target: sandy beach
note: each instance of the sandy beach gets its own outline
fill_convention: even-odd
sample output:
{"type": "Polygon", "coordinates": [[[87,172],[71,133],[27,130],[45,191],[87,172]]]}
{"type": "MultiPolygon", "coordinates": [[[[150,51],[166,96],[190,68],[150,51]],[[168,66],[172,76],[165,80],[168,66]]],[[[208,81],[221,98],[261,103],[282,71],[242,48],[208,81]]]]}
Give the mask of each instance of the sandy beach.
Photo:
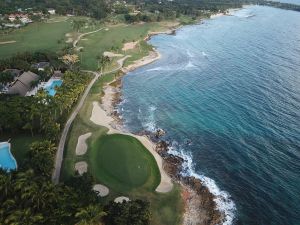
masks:
{"type": "Polygon", "coordinates": [[[150,54],[138,60],[134,61],[134,63],[129,65],[130,66],[124,67],[123,66],[122,71],[125,73],[129,72],[136,69],[140,67],[148,64],[153,62],[157,60],[161,57],[161,54],[155,49],[154,49],[148,53],[150,54]]]}

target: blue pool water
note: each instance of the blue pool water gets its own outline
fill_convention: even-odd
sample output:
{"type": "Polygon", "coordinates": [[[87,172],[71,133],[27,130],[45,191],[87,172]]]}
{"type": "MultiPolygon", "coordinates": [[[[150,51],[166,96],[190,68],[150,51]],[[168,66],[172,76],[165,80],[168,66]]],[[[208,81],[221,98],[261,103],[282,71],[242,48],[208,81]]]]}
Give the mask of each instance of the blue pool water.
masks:
{"type": "Polygon", "coordinates": [[[52,80],[49,86],[48,84],[45,88],[48,93],[50,96],[54,96],[56,93],[56,87],[60,87],[62,85],[63,81],[61,80],[52,80]]]}
{"type": "Polygon", "coordinates": [[[10,144],[6,142],[2,142],[1,144],[0,142],[0,168],[4,169],[10,171],[8,170],[13,170],[17,169],[17,165],[16,161],[12,155],[10,151],[10,144]]]}
{"type": "Polygon", "coordinates": [[[131,72],[123,78],[123,101],[118,108],[124,120],[125,128],[133,132],[163,128],[167,133],[165,138],[171,142],[174,154],[179,154],[188,159],[185,172],[200,177],[214,194],[218,196],[218,207],[227,212],[227,224],[235,223],[240,225],[300,225],[300,13],[296,12],[266,7],[252,6],[236,12],[231,16],[225,16],[206,21],[202,24],[182,27],[175,35],[159,35],[152,38],[150,42],[161,52],[162,56],[160,60],[131,72]]]}

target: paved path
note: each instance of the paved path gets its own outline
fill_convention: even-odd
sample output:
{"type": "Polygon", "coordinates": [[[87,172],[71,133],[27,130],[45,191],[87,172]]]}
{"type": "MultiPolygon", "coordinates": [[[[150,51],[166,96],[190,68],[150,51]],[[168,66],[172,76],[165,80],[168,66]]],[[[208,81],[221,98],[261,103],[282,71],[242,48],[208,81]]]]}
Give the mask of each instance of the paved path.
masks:
{"type": "Polygon", "coordinates": [[[100,77],[107,74],[116,72],[122,68],[124,62],[129,56],[125,56],[117,61],[119,65],[118,67],[110,71],[103,73],[102,74],[94,71],[84,71],[82,72],[90,73],[94,74],[94,77],[86,89],[78,104],[67,121],[63,130],[59,143],[56,155],[55,162],[54,173],[53,171],[52,179],[55,184],[58,184],[59,182],[60,175],[63,158],[63,156],[64,148],[67,136],[72,123],[81,109],[88,94],[91,88],[97,80],[100,77]]]}
{"type": "Polygon", "coordinates": [[[68,133],[69,130],[72,123],[76,117],[78,113],[82,107],[87,96],[91,88],[99,77],[101,76],[101,74],[96,72],[90,71],[83,71],[86,72],[93,73],[95,76],[86,89],[83,95],[75,109],[69,118],[66,123],[60,139],[56,155],[55,162],[55,166],[54,171],[52,177],[53,182],[56,184],[59,182],[60,173],[62,164],[64,147],[68,133]]]}
{"type": "Polygon", "coordinates": [[[73,47],[76,48],[78,43],[82,37],[83,37],[90,34],[95,33],[99,31],[105,29],[103,28],[105,27],[101,28],[97,30],[85,33],[82,34],[77,37],[77,38],[73,43],[73,47]]]}

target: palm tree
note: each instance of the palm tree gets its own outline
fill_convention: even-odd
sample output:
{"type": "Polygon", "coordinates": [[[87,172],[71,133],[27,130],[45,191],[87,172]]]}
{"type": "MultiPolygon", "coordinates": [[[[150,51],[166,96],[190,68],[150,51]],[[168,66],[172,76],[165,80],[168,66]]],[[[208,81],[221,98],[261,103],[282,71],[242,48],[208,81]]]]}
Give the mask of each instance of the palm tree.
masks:
{"type": "Polygon", "coordinates": [[[80,208],[78,212],[75,215],[75,217],[79,219],[78,225],[80,224],[83,225],[94,224],[98,224],[100,223],[102,218],[107,214],[101,210],[103,209],[97,205],[89,205],[88,207],[84,208],[80,208]]]}

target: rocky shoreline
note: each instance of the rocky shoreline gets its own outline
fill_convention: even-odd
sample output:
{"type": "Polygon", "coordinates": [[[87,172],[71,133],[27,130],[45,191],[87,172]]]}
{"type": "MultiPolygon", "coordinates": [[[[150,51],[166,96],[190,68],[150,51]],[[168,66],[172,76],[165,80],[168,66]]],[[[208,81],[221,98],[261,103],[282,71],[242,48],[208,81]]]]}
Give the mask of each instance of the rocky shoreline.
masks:
{"type": "MultiPolygon", "coordinates": [[[[166,133],[163,129],[159,129],[153,133],[146,131],[142,131],[136,134],[136,135],[148,137],[152,142],[156,144],[156,152],[163,158],[163,168],[168,175],[172,178],[173,182],[179,183],[182,188],[182,198],[184,201],[184,205],[185,211],[183,217],[183,225],[211,225],[222,224],[225,218],[224,214],[218,210],[215,201],[214,202],[215,197],[203,183],[200,179],[190,176],[183,176],[182,174],[184,159],[178,156],[173,155],[169,153],[169,143],[161,139],[166,133]]],[[[121,100],[122,77],[125,73],[121,73],[116,80],[104,87],[105,94],[109,88],[111,94],[113,89],[113,96],[110,102],[111,106],[105,110],[114,120],[111,126],[122,131],[123,127],[123,122],[118,112],[117,107],[121,100]]]]}

